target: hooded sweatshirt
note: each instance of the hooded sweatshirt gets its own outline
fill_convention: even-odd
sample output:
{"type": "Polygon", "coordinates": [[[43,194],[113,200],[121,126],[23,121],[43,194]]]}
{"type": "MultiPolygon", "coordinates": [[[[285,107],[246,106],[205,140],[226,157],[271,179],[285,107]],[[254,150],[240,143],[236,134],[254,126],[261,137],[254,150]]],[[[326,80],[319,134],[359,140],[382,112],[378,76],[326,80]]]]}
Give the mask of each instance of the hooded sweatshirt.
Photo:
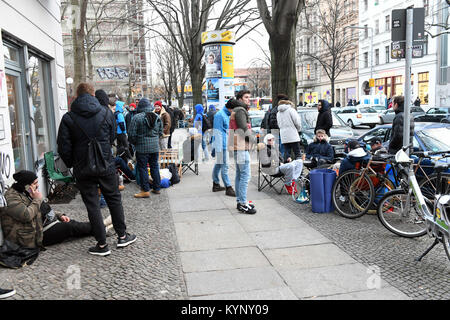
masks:
{"type": "Polygon", "coordinates": [[[330,129],[331,129],[333,125],[333,121],[331,111],[331,107],[328,101],[324,100],[322,100],[322,106],[319,112],[317,119],[317,121],[314,133],[319,129],[324,129],[329,138],[330,136],[330,129]]]}
{"type": "Polygon", "coordinates": [[[159,137],[163,135],[163,128],[161,119],[157,114],[152,111],[151,105],[148,99],[144,98],[139,101],[137,109],[137,114],[132,118],[129,133],[128,139],[135,147],[137,152],[146,154],[159,152],[159,137]]]}
{"type": "Polygon", "coordinates": [[[339,175],[340,175],[346,171],[353,169],[354,169],[357,162],[365,162],[369,160],[371,156],[361,147],[358,147],[358,148],[351,150],[346,157],[342,161],[339,170],[339,175]]]}
{"type": "Polygon", "coordinates": [[[116,101],[116,106],[115,116],[117,124],[117,134],[125,134],[126,132],[126,128],[125,119],[123,115],[123,111],[124,111],[123,107],[125,103],[121,101],[116,101]]]}
{"type": "Polygon", "coordinates": [[[283,144],[291,143],[300,141],[300,137],[298,133],[301,129],[301,122],[300,117],[295,109],[294,105],[291,101],[287,100],[281,100],[278,105],[277,120],[280,132],[281,142],[283,144]]]}
{"type": "Polygon", "coordinates": [[[202,129],[203,125],[203,107],[201,104],[197,104],[194,108],[195,108],[196,115],[194,119],[193,124],[194,128],[196,128],[198,132],[202,132],[203,135],[202,129]]]}
{"type": "Polygon", "coordinates": [[[209,107],[209,111],[208,111],[207,115],[206,115],[209,122],[211,128],[215,127],[214,126],[214,115],[215,115],[217,111],[214,105],[210,105],[209,107]]]}

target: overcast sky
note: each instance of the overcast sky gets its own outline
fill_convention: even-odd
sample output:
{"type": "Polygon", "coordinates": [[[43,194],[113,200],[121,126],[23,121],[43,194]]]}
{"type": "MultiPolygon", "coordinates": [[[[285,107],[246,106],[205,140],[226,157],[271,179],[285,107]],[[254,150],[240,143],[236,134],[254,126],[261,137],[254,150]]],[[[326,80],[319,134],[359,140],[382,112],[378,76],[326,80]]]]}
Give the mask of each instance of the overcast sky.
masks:
{"type": "Polygon", "coordinates": [[[269,50],[268,41],[269,41],[269,37],[264,26],[262,24],[256,29],[258,30],[252,32],[248,35],[235,44],[234,49],[234,68],[247,68],[251,63],[252,59],[258,58],[265,59],[265,57],[261,50],[265,50],[268,54],[269,50]]]}

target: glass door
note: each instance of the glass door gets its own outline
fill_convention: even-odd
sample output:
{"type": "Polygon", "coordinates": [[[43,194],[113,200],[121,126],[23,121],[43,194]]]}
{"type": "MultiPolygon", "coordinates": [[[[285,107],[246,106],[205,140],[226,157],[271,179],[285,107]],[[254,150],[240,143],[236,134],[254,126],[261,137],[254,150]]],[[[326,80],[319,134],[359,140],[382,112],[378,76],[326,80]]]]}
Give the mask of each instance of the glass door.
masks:
{"type": "Polygon", "coordinates": [[[6,78],[8,97],[8,104],[11,127],[11,136],[15,170],[16,172],[21,170],[32,169],[31,150],[31,146],[30,135],[27,129],[25,118],[27,119],[23,102],[23,90],[21,83],[21,73],[10,69],[6,69],[6,78]]]}

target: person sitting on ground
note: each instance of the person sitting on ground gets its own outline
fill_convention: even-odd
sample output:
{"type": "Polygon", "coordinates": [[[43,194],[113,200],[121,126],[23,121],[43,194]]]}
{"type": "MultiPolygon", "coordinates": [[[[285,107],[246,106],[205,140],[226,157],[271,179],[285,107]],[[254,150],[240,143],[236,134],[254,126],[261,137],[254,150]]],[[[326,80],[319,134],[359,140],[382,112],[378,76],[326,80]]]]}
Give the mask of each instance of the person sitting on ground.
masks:
{"type": "MultiPolygon", "coordinates": [[[[72,220],[64,214],[54,212],[48,204],[49,203],[43,201],[43,197],[40,191],[37,176],[34,172],[23,170],[14,174],[13,177],[16,182],[11,186],[5,194],[5,198],[7,202],[7,207],[1,212],[1,224],[5,239],[22,247],[29,248],[39,248],[60,243],[69,238],[77,238],[93,235],[90,222],[79,222],[72,220]]],[[[104,220],[106,226],[112,223],[109,218],[104,220]]]]}
{"type": "Polygon", "coordinates": [[[318,129],[314,138],[314,141],[307,146],[306,151],[306,159],[311,161],[305,162],[305,166],[309,168],[314,168],[330,164],[333,162],[334,156],[334,151],[332,146],[328,142],[328,137],[324,129],[318,129]]]}
{"type": "Polygon", "coordinates": [[[356,163],[363,163],[369,161],[370,157],[371,157],[369,153],[367,153],[357,140],[350,140],[348,143],[348,153],[346,157],[342,160],[339,169],[339,175],[341,175],[345,172],[356,168],[356,163]]]}
{"type": "Polygon", "coordinates": [[[261,171],[272,176],[284,175],[285,179],[285,185],[287,192],[291,195],[297,192],[295,181],[302,173],[303,165],[303,161],[300,159],[293,160],[289,157],[286,163],[283,163],[283,159],[280,155],[279,148],[275,141],[275,136],[271,134],[267,134],[264,138],[264,143],[259,143],[258,146],[259,157],[261,164],[261,171]]]}

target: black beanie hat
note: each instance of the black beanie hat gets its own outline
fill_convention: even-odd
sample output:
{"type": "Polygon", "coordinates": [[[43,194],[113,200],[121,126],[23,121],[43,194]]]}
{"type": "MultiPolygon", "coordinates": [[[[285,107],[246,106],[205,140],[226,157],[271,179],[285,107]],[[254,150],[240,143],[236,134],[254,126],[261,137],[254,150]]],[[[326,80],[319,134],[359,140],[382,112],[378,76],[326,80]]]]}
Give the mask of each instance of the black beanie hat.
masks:
{"type": "Polygon", "coordinates": [[[102,106],[108,107],[109,99],[109,98],[105,91],[101,89],[95,91],[95,96],[99,102],[102,106]]]}
{"type": "Polygon", "coordinates": [[[34,172],[25,170],[21,170],[13,175],[14,180],[19,184],[23,186],[25,186],[29,184],[31,184],[37,179],[37,175],[34,172]]]}
{"type": "Polygon", "coordinates": [[[353,150],[358,148],[361,147],[358,141],[356,140],[351,140],[348,142],[348,146],[349,150],[353,150]]]}

